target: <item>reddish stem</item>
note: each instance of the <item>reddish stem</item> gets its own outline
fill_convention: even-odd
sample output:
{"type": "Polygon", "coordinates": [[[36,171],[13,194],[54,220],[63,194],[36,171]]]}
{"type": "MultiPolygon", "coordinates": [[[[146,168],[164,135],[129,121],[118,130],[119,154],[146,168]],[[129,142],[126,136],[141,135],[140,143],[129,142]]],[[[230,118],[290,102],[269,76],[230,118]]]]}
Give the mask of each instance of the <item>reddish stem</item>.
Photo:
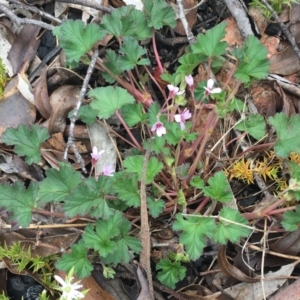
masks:
{"type": "Polygon", "coordinates": [[[164,72],[164,69],[161,63],[159,55],[157,49],[155,35],[155,30],[153,30],[152,38],[153,48],[154,53],[156,60],[158,66],[161,74],[165,73],[164,72]]]}
{"type": "Polygon", "coordinates": [[[131,131],[128,127],[126,123],[124,121],[118,110],[116,110],[115,114],[118,118],[124,127],[131,139],[137,148],[138,149],[143,153],[144,151],[140,144],[137,141],[133,135],[131,131]]]}
{"type": "Polygon", "coordinates": [[[194,210],[193,214],[200,213],[205,206],[206,206],[210,199],[209,197],[204,197],[203,199],[196,209],[194,210]]]}
{"type": "Polygon", "coordinates": [[[202,141],[200,148],[197,153],[196,158],[195,158],[193,163],[189,170],[189,176],[187,182],[189,182],[194,174],[194,173],[206,146],[207,143],[213,132],[218,120],[218,116],[215,111],[216,110],[212,110],[209,114],[206,126],[205,125],[204,133],[202,141]]]}
{"type": "Polygon", "coordinates": [[[102,60],[99,58],[98,57],[95,67],[97,68],[98,66],[98,69],[103,70],[106,72],[113,78],[124,88],[130,93],[141,103],[148,107],[152,104],[153,100],[151,97],[151,95],[147,93],[142,93],[133,86],[131,86],[131,84],[118,76],[117,76],[112,72],[104,65],[102,60]]]}

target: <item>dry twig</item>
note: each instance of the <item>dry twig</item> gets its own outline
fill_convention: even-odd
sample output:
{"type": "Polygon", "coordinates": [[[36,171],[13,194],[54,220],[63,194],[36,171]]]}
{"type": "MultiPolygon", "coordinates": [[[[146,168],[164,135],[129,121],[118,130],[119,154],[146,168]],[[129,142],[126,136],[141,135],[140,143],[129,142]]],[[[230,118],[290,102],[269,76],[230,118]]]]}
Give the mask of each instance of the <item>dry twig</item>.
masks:
{"type": "Polygon", "coordinates": [[[150,238],[150,229],[149,224],[147,207],[146,180],[146,175],[150,152],[153,140],[151,139],[145,154],[144,159],[142,171],[142,175],[140,187],[141,191],[140,190],[141,198],[141,224],[140,237],[142,248],[140,255],[140,264],[145,270],[147,275],[149,287],[149,291],[152,298],[154,300],[154,295],[152,279],[150,256],[151,243],[150,238]]]}
{"type": "Polygon", "coordinates": [[[95,1],[91,0],[56,0],[56,2],[70,3],[84,6],[89,7],[100,10],[107,13],[111,13],[114,9],[110,7],[103,6],[96,3],[95,1]]]}
{"type": "Polygon", "coordinates": [[[84,162],[75,145],[74,140],[74,133],[75,123],[78,118],[78,113],[83,101],[84,97],[86,93],[88,84],[99,54],[99,49],[95,50],[92,56],[91,62],[87,71],[87,73],[82,86],[77,103],[76,107],[74,110],[73,116],[71,118],[70,130],[68,140],[64,154],[64,159],[67,159],[68,149],[71,147],[76,157],[77,161],[81,165],[82,169],[85,173],[87,172],[85,166],[84,167],[84,162]]]}
{"type": "Polygon", "coordinates": [[[0,4],[0,11],[4,13],[7,17],[9,17],[11,21],[17,25],[18,27],[22,25],[28,24],[38,26],[52,31],[55,27],[54,26],[41,21],[25,18],[20,18],[15,15],[10,9],[10,8],[3,4],[0,4]]]}
{"type": "Polygon", "coordinates": [[[277,14],[274,10],[270,5],[267,0],[261,0],[262,2],[268,9],[272,14],[273,17],[279,25],[282,30],[283,33],[286,37],[292,46],[293,49],[298,58],[300,59],[300,51],[298,47],[294,38],[287,28],[286,26],[281,20],[277,14]]]}

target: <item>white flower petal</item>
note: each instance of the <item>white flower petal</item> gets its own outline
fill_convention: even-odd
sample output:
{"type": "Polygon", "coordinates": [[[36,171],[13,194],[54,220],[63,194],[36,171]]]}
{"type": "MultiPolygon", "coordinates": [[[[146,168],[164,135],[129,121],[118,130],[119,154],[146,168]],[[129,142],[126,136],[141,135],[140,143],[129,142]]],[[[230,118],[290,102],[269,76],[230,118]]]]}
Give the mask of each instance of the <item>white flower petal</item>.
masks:
{"type": "Polygon", "coordinates": [[[214,80],[213,79],[209,79],[207,82],[207,87],[210,91],[211,90],[214,84],[214,80]]]}
{"type": "Polygon", "coordinates": [[[66,284],[64,280],[59,276],[58,275],[54,275],[55,280],[59,282],[62,286],[65,286],[66,284]]]}
{"type": "Polygon", "coordinates": [[[174,118],[176,122],[181,122],[181,115],[180,114],[176,114],[175,116],[174,114],[174,118]]]}
{"type": "Polygon", "coordinates": [[[185,76],[185,80],[186,82],[190,87],[193,86],[194,82],[192,75],[187,75],[189,76],[185,76]]]}
{"type": "Polygon", "coordinates": [[[156,135],[160,137],[164,134],[166,134],[166,128],[162,126],[162,127],[157,128],[156,134],[158,134],[156,135]]]}
{"type": "Polygon", "coordinates": [[[173,84],[171,84],[167,85],[167,86],[170,92],[174,92],[175,91],[176,93],[176,89],[179,89],[177,87],[172,85],[173,84]]]}
{"type": "Polygon", "coordinates": [[[212,95],[213,94],[219,93],[223,90],[220,88],[215,88],[211,90],[212,95]]]}
{"type": "Polygon", "coordinates": [[[98,150],[96,146],[94,146],[93,149],[92,154],[98,154],[98,150]]]}

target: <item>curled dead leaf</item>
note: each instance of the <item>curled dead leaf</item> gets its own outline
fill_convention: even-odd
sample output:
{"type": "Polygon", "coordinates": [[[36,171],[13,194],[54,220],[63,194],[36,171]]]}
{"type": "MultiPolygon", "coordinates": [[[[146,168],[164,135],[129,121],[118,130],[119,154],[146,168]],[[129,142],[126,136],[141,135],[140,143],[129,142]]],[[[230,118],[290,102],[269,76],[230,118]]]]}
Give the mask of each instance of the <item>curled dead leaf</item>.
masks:
{"type": "Polygon", "coordinates": [[[78,96],[80,92],[80,88],[75,86],[67,85],[61,87],[54,91],[50,98],[50,102],[52,109],[48,124],[48,130],[50,134],[61,132],[64,132],[66,125],[66,119],[68,114],[71,110],[75,108],[78,100],[78,96]]]}
{"type": "Polygon", "coordinates": [[[239,281],[244,282],[253,283],[258,282],[261,280],[258,278],[252,278],[248,276],[239,269],[229,263],[226,257],[226,246],[224,245],[220,247],[218,254],[218,264],[222,272],[226,274],[228,276],[234,278],[239,281]]]}

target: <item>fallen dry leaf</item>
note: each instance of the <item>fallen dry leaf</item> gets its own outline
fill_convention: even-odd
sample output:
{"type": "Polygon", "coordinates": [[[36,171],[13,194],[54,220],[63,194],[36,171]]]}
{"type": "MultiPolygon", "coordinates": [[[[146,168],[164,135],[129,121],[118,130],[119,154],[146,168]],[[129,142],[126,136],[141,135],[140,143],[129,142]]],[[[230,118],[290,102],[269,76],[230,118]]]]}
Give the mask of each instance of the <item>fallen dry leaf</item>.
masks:
{"type": "Polygon", "coordinates": [[[26,100],[19,91],[17,85],[18,87],[18,77],[14,77],[7,85],[5,89],[3,98],[0,101],[0,136],[8,128],[12,127],[15,128],[20,124],[31,125],[35,121],[36,115],[36,107],[26,100]]]}
{"type": "Polygon", "coordinates": [[[222,272],[226,274],[228,276],[234,278],[239,281],[251,283],[254,283],[260,281],[260,278],[252,278],[248,276],[239,269],[229,263],[226,257],[226,246],[221,246],[218,253],[218,264],[222,272]]]}
{"type": "Polygon", "coordinates": [[[40,114],[47,120],[50,116],[52,109],[50,102],[47,85],[47,68],[43,68],[39,77],[34,83],[34,92],[35,104],[40,114]]]}
{"type": "Polygon", "coordinates": [[[50,97],[50,102],[52,110],[50,117],[48,121],[48,130],[50,134],[60,132],[64,132],[66,125],[66,119],[68,114],[71,110],[75,108],[78,100],[78,96],[80,92],[80,88],[76,86],[69,85],[65,85],[55,90],[50,97]]]}
{"type": "MultiPolygon", "coordinates": [[[[294,263],[281,267],[279,271],[266,273],[264,282],[249,283],[245,283],[245,282],[235,285],[224,290],[224,294],[225,293],[233,298],[233,299],[238,300],[253,299],[257,300],[264,299],[264,295],[267,297],[276,291],[281,286],[286,282],[287,278],[281,279],[282,277],[286,277],[290,276],[293,271],[295,267],[295,263],[294,263]],[[262,288],[264,289],[264,294],[263,292],[262,288]]],[[[209,296],[203,298],[207,300],[218,299],[222,299],[221,292],[219,292],[209,296]]],[[[280,298],[271,298],[271,300],[282,300],[286,299],[291,300],[299,300],[299,296],[296,298],[286,297],[288,293],[284,293],[284,297],[282,293],[280,298]]],[[[300,279],[299,281],[299,292],[300,290],[300,279]]]]}
{"type": "MultiPolygon", "coordinates": [[[[13,74],[20,73],[24,73],[24,71],[32,60],[36,54],[37,49],[41,41],[37,39],[37,38],[40,31],[40,27],[32,25],[25,25],[20,32],[16,38],[9,52],[8,57],[9,61],[10,61],[13,68],[13,74]]],[[[32,19],[39,20],[39,15],[35,14],[32,19]]]]}

